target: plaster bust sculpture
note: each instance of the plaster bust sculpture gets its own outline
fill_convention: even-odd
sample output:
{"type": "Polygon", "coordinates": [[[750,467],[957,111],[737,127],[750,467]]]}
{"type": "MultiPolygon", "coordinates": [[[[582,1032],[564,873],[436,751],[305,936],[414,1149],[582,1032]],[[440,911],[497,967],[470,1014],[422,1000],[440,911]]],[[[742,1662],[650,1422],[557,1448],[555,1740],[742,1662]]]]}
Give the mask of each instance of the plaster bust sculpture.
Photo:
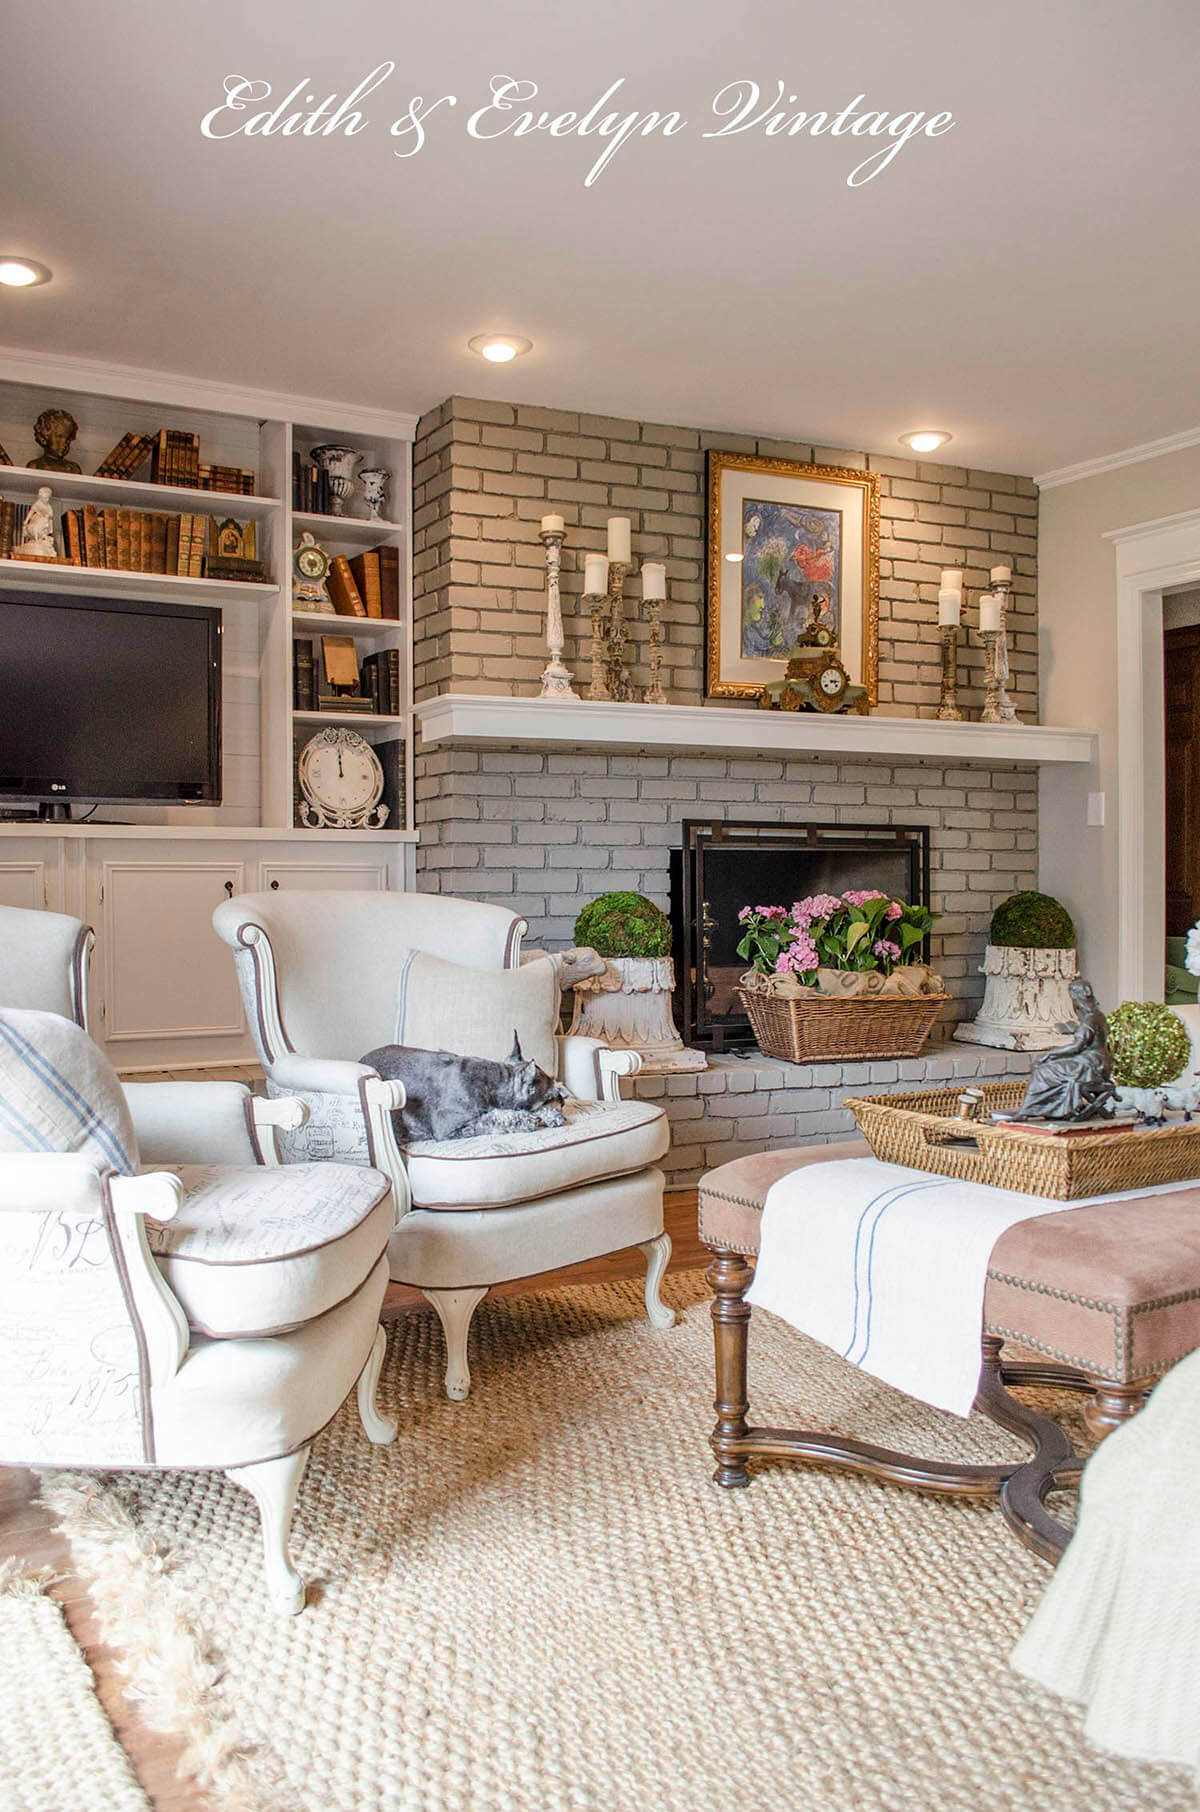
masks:
{"type": "Polygon", "coordinates": [[[80,465],[67,457],[71,445],[78,432],[78,424],[67,410],[52,407],[42,411],[35,422],[33,430],[35,439],[43,450],[40,456],[30,462],[31,468],[80,473],[80,465]]]}
{"type": "Polygon", "coordinates": [[[1017,1114],[1019,1118],[1067,1122],[1112,1116],[1118,1093],[1112,1077],[1112,1058],[1107,1039],[1107,1023],[1089,984],[1080,978],[1070,982],[1069,993],[1078,1017],[1078,1024],[1061,1026],[1063,1034],[1072,1034],[1070,1042],[1041,1060],[1034,1070],[1017,1114]]]}

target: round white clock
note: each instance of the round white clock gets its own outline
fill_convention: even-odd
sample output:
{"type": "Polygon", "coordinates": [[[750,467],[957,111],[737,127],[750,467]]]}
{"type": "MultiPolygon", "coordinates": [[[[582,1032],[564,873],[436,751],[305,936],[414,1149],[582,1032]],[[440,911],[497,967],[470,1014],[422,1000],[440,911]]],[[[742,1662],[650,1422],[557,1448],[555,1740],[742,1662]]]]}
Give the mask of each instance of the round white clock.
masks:
{"type": "Polygon", "coordinates": [[[297,775],[302,797],[299,815],[302,824],[310,828],[382,828],[388,817],[388,806],[380,802],[384,784],[383,769],[371,745],[353,730],[332,726],[318,733],[305,745],[299,757],[297,775]]]}

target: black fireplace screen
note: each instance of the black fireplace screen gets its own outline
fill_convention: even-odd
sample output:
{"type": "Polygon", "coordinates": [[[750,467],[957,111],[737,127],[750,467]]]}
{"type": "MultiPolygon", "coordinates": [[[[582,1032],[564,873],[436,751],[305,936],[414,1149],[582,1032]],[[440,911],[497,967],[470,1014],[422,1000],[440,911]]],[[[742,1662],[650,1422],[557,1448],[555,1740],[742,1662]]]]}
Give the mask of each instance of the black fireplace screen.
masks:
{"type": "Polygon", "coordinates": [[[739,937],[738,912],[743,905],[785,905],[819,892],[840,894],[850,889],[878,889],[909,903],[929,905],[929,832],[926,827],[810,825],[751,822],[684,821],[682,849],[671,853],[671,887],[680,1028],[686,1042],[721,1049],[754,1042],[736,990],[747,963],[735,952],[739,937]]]}

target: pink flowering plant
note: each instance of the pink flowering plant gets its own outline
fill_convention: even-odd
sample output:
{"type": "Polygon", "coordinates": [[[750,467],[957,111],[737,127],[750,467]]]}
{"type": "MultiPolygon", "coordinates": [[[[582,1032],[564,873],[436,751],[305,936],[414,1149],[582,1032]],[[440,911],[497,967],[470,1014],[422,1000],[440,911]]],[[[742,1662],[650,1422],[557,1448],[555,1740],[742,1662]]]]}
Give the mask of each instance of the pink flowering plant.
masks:
{"type": "Polygon", "coordinates": [[[738,916],[744,931],[736,951],[763,975],[793,975],[801,984],[816,987],[818,968],[856,971],[879,970],[889,975],[895,967],[917,961],[933,922],[933,914],[924,906],[907,904],[874,890],[850,890],[841,895],[817,894],[794,903],[790,909],[780,906],[744,906],[738,916]]]}

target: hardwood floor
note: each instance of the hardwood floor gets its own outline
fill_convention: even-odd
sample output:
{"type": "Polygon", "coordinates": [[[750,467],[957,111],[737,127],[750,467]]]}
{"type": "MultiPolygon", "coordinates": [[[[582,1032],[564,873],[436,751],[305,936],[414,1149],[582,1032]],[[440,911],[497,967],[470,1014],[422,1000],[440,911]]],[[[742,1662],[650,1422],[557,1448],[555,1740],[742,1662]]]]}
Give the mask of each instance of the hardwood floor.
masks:
{"type": "MultiPolygon", "coordinates": [[[[181,1745],[150,1730],[123,1697],[114,1654],[99,1642],[96,1620],[84,1583],[73,1570],[68,1544],[36,1497],[36,1481],[31,1471],[0,1467],[0,1560],[12,1554],[34,1567],[52,1566],[60,1576],[50,1594],[63,1605],[67,1622],[92,1667],[99,1697],[156,1812],[213,1812],[212,1801],[199,1790],[177,1780],[176,1765],[181,1745]]],[[[503,1293],[529,1293],[567,1285],[642,1277],[644,1270],[641,1254],[630,1249],[563,1270],[498,1286],[503,1293]]],[[[688,1270],[707,1264],[708,1254],[697,1238],[695,1191],[667,1195],[664,1224],[674,1242],[670,1270],[688,1270]]],[[[393,1285],[385,1305],[385,1319],[392,1320],[413,1312],[434,1313],[416,1291],[393,1285]]]]}

